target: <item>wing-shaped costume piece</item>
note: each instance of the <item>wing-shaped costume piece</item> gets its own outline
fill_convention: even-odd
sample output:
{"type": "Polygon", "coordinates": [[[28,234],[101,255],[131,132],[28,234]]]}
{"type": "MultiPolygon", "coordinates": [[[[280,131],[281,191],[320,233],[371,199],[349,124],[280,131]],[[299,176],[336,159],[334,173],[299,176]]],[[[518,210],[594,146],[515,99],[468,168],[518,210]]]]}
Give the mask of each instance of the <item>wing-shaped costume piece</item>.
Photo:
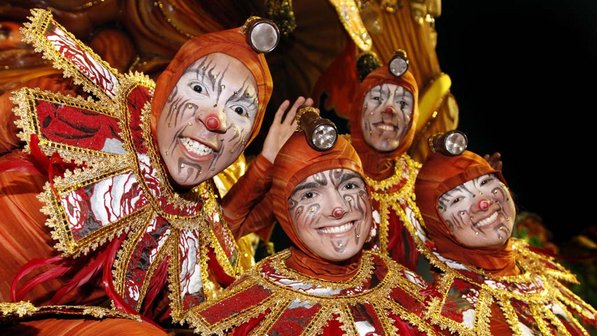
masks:
{"type": "Polygon", "coordinates": [[[38,148],[57,162],[73,162],[77,167],[60,174],[51,174],[57,170],[50,169],[49,182],[39,197],[45,205],[42,210],[48,217],[47,224],[52,230],[52,237],[57,240],[56,248],[66,256],[75,258],[83,254],[92,253],[100,246],[120,236],[124,239],[113,265],[113,286],[127,304],[139,311],[157,270],[168,271],[172,316],[179,319],[187,309],[213,295],[218,286],[214,270],[220,270],[227,277],[234,277],[237,271],[237,247],[230,232],[222,221],[221,211],[211,179],[185,194],[172,189],[155,145],[150,123],[150,103],[155,82],[140,74],[119,74],[87,47],[62,28],[47,11],[34,10],[32,20],[22,32],[27,41],[31,43],[69,77],[91,94],[87,99],[34,89],[21,89],[14,96],[21,139],[28,142],[27,149],[33,152],[38,148]]]}
{"type": "Polygon", "coordinates": [[[500,313],[505,317],[512,335],[542,334],[547,335],[588,335],[587,331],[579,322],[578,318],[583,322],[595,325],[597,313],[593,307],[586,303],[567,288],[561,281],[577,283],[575,276],[548,257],[530,251],[525,242],[514,239],[513,248],[518,265],[524,271],[521,275],[511,276],[495,277],[434,254],[428,256],[436,266],[440,267],[444,272],[438,282],[439,297],[432,300],[427,313],[433,323],[444,329],[464,335],[490,334],[490,322],[500,313]],[[494,303],[499,307],[499,312],[491,307],[494,303]]]}
{"type": "Polygon", "coordinates": [[[450,333],[465,335],[491,334],[490,323],[499,314],[504,316],[508,324],[509,331],[514,335],[542,334],[547,335],[589,335],[576,317],[588,324],[595,324],[597,320],[597,311],[568,289],[562,282],[577,283],[576,277],[550,257],[531,251],[524,241],[511,238],[514,258],[523,272],[515,276],[493,276],[481,270],[441,256],[435,249],[433,242],[428,239],[421,225],[421,214],[407,209],[404,213],[409,219],[405,226],[410,232],[421,254],[434,266],[442,271],[435,286],[439,292],[439,297],[433,298],[427,308],[427,316],[431,322],[450,333]],[[496,303],[499,310],[491,307],[496,303]]]}
{"type": "Polygon", "coordinates": [[[340,335],[363,335],[369,332],[386,335],[402,334],[398,326],[402,323],[410,325],[416,332],[432,335],[434,330],[416,314],[424,307],[424,297],[421,291],[425,286],[415,274],[403,268],[386,257],[373,253],[365,253],[359,272],[350,281],[343,283],[338,283],[310,278],[300,274],[285,266],[285,259],[290,255],[288,250],[264,260],[253,270],[244,274],[235,284],[228,288],[218,301],[205,303],[192,309],[186,319],[202,334],[222,334],[229,329],[248,323],[253,324],[250,335],[317,335],[321,334],[340,335]],[[404,306],[412,307],[409,311],[404,306]]]}

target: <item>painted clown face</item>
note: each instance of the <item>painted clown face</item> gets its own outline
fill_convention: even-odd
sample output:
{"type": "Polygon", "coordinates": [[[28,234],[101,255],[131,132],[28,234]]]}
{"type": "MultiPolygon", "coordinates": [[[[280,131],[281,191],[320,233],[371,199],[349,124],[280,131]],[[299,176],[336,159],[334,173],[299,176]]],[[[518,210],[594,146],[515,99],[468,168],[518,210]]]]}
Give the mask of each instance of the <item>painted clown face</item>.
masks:
{"type": "Polygon", "coordinates": [[[438,209],[441,217],[456,240],[464,246],[471,248],[496,248],[501,246],[511,237],[516,213],[514,203],[507,187],[493,174],[486,174],[458,186],[443,194],[439,199],[438,209]]]}
{"type": "Polygon", "coordinates": [[[366,185],[360,175],[348,169],[331,169],[314,174],[305,179],[295,187],[289,199],[289,211],[294,230],[299,238],[310,251],[322,258],[332,261],[341,261],[351,258],[361,250],[369,232],[372,220],[370,204],[366,189],[366,185]]]}
{"type": "Polygon", "coordinates": [[[403,87],[393,84],[381,84],[370,89],[365,96],[362,109],[362,117],[361,125],[364,138],[366,143],[379,151],[386,152],[396,150],[411,126],[413,113],[414,103],[413,95],[403,87]]]}
{"type": "Polygon", "coordinates": [[[172,91],[160,115],[157,126],[157,138],[159,150],[172,180],[179,187],[190,188],[214,176],[235,161],[244,149],[249,137],[258,109],[256,82],[249,69],[238,60],[223,53],[213,53],[205,56],[192,63],[183,74],[172,91]]]}

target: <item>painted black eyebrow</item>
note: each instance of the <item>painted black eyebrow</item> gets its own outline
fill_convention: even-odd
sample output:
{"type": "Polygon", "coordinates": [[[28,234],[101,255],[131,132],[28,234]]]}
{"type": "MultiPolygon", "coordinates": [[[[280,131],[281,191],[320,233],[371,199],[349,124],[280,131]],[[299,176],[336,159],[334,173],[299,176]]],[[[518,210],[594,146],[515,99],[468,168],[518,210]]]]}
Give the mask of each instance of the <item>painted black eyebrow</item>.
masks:
{"type": "Polygon", "coordinates": [[[248,82],[249,77],[247,77],[243,82],[240,89],[233,94],[228,100],[230,103],[230,101],[249,100],[256,100],[256,96],[257,95],[253,94],[247,97],[245,94],[247,91],[249,87],[247,82],[248,82]]]}
{"type": "Polygon", "coordinates": [[[204,82],[207,79],[213,88],[215,84],[215,75],[213,78],[206,73],[211,71],[216,67],[213,64],[212,60],[207,57],[194,68],[188,67],[183,74],[184,75],[188,73],[193,73],[196,75],[195,78],[204,82]]]}
{"type": "Polygon", "coordinates": [[[251,109],[253,112],[257,110],[257,98],[255,94],[253,94],[249,96],[245,96],[245,94],[249,88],[247,84],[248,78],[243,82],[243,83],[240,90],[236,91],[227,101],[227,103],[241,102],[245,102],[249,104],[248,105],[247,107],[251,109]]]}
{"type": "Polygon", "coordinates": [[[459,186],[443,194],[438,200],[440,207],[447,208],[447,205],[445,204],[448,200],[446,198],[452,197],[451,193],[460,192],[466,192],[472,195],[473,193],[469,190],[463,185],[459,185],[459,186]]]}
{"type": "Polygon", "coordinates": [[[290,198],[294,197],[295,194],[302,190],[308,189],[311,188],[315,188],[319,186],[320,184],[316,182],[306,182],[308,183],[303,183],[297,186],[293,192],[290,196],[290,198]]]}
{"type": "Polygon", "coordinates": [[[381,94],[382,92],[382,85],[378,85],[376,86],[369,91],[372,93],[377,93],[381,94]]]}
{"type": "Polygon", "coordinates": [[[341,178],[340,183],[342,183],[353,178],[359,178],[362,182],[362,178],[359,174],[352,172],[347,172],[349,173],[344,173],[341,178]]]}

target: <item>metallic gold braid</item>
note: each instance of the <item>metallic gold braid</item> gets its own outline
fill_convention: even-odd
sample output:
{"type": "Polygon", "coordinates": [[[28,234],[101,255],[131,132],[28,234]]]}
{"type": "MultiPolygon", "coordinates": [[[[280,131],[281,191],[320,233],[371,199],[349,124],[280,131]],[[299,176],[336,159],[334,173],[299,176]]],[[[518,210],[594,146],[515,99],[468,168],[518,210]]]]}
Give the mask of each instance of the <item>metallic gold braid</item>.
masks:
{"type": "MultiPolygon", "coordinates": [[[[388,309],[387,304],[388,298],[392,289],[399,287],[400,281],[409,281],[395,271],[402,269],[387,257],[377,254],[377,256],[387,263],[389,273],[373,288],[359,293],[328,297],[305,292],[301,290],[285,286],[263,275],[263,263],[271,264],[275,274],[285,277],[277,271],[285,265],[284,261],[289,257],[289,251],[283,251],[271,257],[264,259],[253,269],[244,274],[234,285],[223,292],[218,301],[205,302],[191,309],[185,319],[192,324],[196,332],[223,334],[228,329],[246,322],[269,309],[268,315],[264,317],[257,328],[250,333],[254,335],[265,335],[281,316],[290,303],[294,301],[307,302],[321,306],[321,310],[317,313],[301,335],[316,335],[336,314],[336,320],[342,324],[344,330],[349,334],[354,334],[353,326],[355,322],[349,307],[355,304],[373,304],[381,320],[387,315],[383,309],[388,309]],[[229,298],[239,295],[244,291],[256,285],[271,292],[269,297],[252,307],[212,324],[208,323],[200,314],[205,310],[229,298]]],[[[382,323],[387,332],[395,329],[391,321],[386,318],[382,323]]],[[[325,288],[335,288],[335,282],[318,281],[325,288]]],[[[415,325],[423,320],[419,318],[412,318],[407,316],[403,317],[415,325]]],[[[319,287],[313,280],[309,279],[305,286],[319,287]]],[[[427,323],[423,327],[417,326],[422,330],[432,330],[427,323]]],[[[364,258],[372,258],[371,252],[365,252],[364,258]]],[[[300,283],[302,279],[292,278],[285,278],[300,283]]],[[[292,275],[296,273],[284,272],[292,275]]],[[[393,311],[398,311],[396,306],[393,311]]]]}
{"type": "MultiPolygon", "coordinates": [[[[560,320],[548,307],[553,304],[560,305],[561,309],[567,312],[566,306],[571,308],[590,319],[595,319],[595,310],[576,296],[572,296],[573,300],[565,298],[569,291],[555,279],[533,272],[526,272],[517,276],[487,278],[521,284],[528,283],[534,280],[544,285],[542,290],[532,293],[519,293],[506,288],[493,287],[484,282],[479,283],[469,278],[460,272],[451,269],[444,265],[445,269],[436,287],[442,297],[431,299],[426,315],[432,323],[438,325],[441,329],[445,329],[462,334],[470,335],[479,333],[484,334],[479,328],[489,328],[489,315],[491,302],[496,300],[514,335],[522,335],[517,314],[509,301],[515,299],[526,303],[531,308],[531,312],[542,333],[549,333],[548,321],[558,330],[558,334],[567,335],[565,327],[560,320]],[[480,290],[480,294],[476,309],[475,333],[463,325],[440,314],[453,282],[457,278],[477,286],[480,290]]],[[[516,241],[514,250],[525,256],[516,258],[521,264],[522,268],[528,270],[540,264],[539,260],[527,260],[528,255],[540,259],[541,257],[531,252],[521,251],[527,245],[516,241]]],[[[586,330],[568,312],[568,319],[576,325],[585,334],[586,330]]]]}
{"type": "MultiPolygon", "coordinates": [[[[382,301],[373,301],[369,303],[373,306],[373,307],[383,327],[384,331],[389,335],[399,335],[398,329],[394,326],[393,319],[389,318],[386,312],[388,305],[381,305],[382,301]]],[[[401,319],[406,319],[406,316],[398,315],[401,319]]]]}
{"type": "Polygon", "coordinates": [[[66,220],[66,215],[63,207],[58,200],[62,198],[55,195],[48,182],[45,184],[44,189],[37,197],[43,205],[40,211],[47,216],[45,225],[52,230],[51,234],[52,238],[57,241],[54,247],[64,255],[75,258],[94,250],[99,246],[121,234],[127,232],[143,223],[143,212],[149,207],[144,207],[124,218],[97,232],[90,234],[79,241],[75,241],[69,228],[69,224],[66,220]]]}
{"type": "Polygon", "coordinates": [[[188,310],[185,311],[182,300],[182,295],[180,285],[180,269],[181,271],[180,253],[178,249],[179,236],[180,232],[176,230],[170,234],[175,238],[169,238],[162,249],[170,253],[170,257],[168,271],[168,279],[169,295],[171,311],[171,315],[175,321],[182,323],[185,315],[188,310]]]}
{"type": "MultiPolygon", "coordinates": [[[[111,317],[122,317],[140,322],[142,321],[141,316],[125,313],[120,310],[94,306],[80,306],[76,308],[82,309],[82,315],[89,315],[100,319],[108,316],[111,317]]],[[[70,308],[69,305],[65,307],[70,308]]]]}
{"type": "Polygon", "coordinates": [[[545,321],[542,317],[542,308],[535,305],[531,305],[530,307],[531,313],[537,324],[541,333],[544,335],[550,335],[551,333],[549,327],[545,321]]]}
{"type": "Polygon", "coordinates": [[[409,232],[411,236],[416,237],[414,239],[418,247],[417,230],[402,205],[404,204],[414,215],[415,219],[424,227],[424,221],[416,204],[414,199],[408,198],[401,203],[394,199],[394,195],[390,193],[391,194],[379,194],[378,201],[379,199],[379,210],[381,219],[379,236],[380,238],[380,249],[383,253],[387,253],[389,225],[389,215],[390,211],[394,211],[409,232]]]}
{"type": "MultiPolygon", "coordinates": [[[[220,331],[214,327],[201,317],[201,311],[208,302],[212,302],[217,298],[209,298],[206,302],[201,305],[192,307],[185,315],[183,321],[190,324],[195,328],[197,333],[204,334],[211,334],[224,335],[223,331],[230,325],[232,326],[243,323],[249,320],[243,320],[239,313],[231,316],[231,319],[239,318],[239,321],[227,319],[219,324],[218,325],[224,324],[227,327],[222,327],[220,331]]],[[[218,299],[225,299],[247,289],[249,285],[254,285],[247,281],[243,282],[242,279],[237,282],[235,286],[230,288],[228,291],[222,293],[222,296],[218,299]]],[[[262,305],[258,305],[257,307],[262,307],[268,309],[262,305]]],[[[260,315],[260,312],[256,313],[260,315]]]]}
{"type": "MultiPolygon", "coordinates": [[[[332,318],[333,314],[338,311],[338,307],[332,306],[323,306],[320,311],[316,316],[306,328],[302,335],[314,335],[319,334],[319,332],[328,322],[332,318]]],[[[344,327],[341,328],[344,329],[344,327]]]]}
{"type": "Polygon", "coordinates": [[[27,301],[21,301],[17,302],[0,302],[0,316],[18,316],[19,318],[32,316],[42,314],[54,314],[66,316],[87,316],[99,319],[102,319],[106,317],[112,317],[123,318],[140,322],[142,321],[139,315],[125,313],[120,310],[107,308],[96,306],[64,305],[55,305],[35,306],[27,301]]]}
{"type": "MultiPolygon", "coordinates": [[[[348,306],[344,305],[337,307],[331,307],[330,311],[330,315],[337,314],[339,318],[335,318],[341,323],[341,329],[348,335],[357,335],[359,334],[355,326],[355,322],[351,312],[348,306]]],[[[326,320],[332,318],[326,316],[326,320]]],[[[314,329],[314,331],[318,329],[314,329]]],[[[304,333],[308,335],[310,334],[304,333]]]]}
{"type": "Polygon", "coordinates": [[[21,30],[23,41],[33,45],[36,52],[42,53],[43,58],[49,60],[56,69],[62,70],[64,78],[72,77],[75,84],[82,86],[84,90],[93,94],[101,101],[107,102],[113,100],[110,96],[88,77],[83,73],[69,60],[64,57],[50,42],[45,35],[49,27],[53,26],[58,29],[89,56],[92,58],[95,66],[99,66],[108,72],[114,85],[116,85],[115,92],[118,92],[118,83],[122,76],[118,71],[114,69],[106,62],[93,52],[93,50],[77,39],[75,36],[54,20],[50,11],[41,9],[31,9],[32,17],[29,17],[30,22],[26,22],[21,30]]]}
{"type": "Polygon", "coordinates": [[[452,333],[456,333],[460,335],[474,336],[476,335],[473,330],[467,328],[462,324],[442,315],[442,309],[448,296],[448,293],[455,278],[455,274],[451,273],[445,273],[438,281],[436,285],[436,289],[442,296],[432,298],[427,307],[427,310],[425,316],[434,324],[438,325],[442,330],[448,330],[452,333]]]}
{"type": "Polygon", "coordinates": [[[395,302],[391,300],[386,299],[381,306],[393,312],[396,316],[400,316],[401,318],[406,320],[410,322],[414,326],[416,326],[418,330],[426,335],[432,335],[436,334],[436,333],[429,323],[420,317],[416,314],[409,311],[395,302]]]}
{"type": "Polygon", "coordinates": [[[511,331],[514,336],[523,336],[522,331],[520,327],[518,316],[515,310],[511,304],[509,298],[497,298],[497,302],[509,326],[511,331]]]}
{"type": "Polygon", "coordinates": [[[379,239],[380,247],[380,252],[386,254],[388,253],[388,246],[389,224],[389,216],[390,208],[386,201],[380,201],[380,209],[379,207],[380,217],[379,239]]]}
{"type": "Polygon", "coordinates": [[[202,239],[206,236],[199,231],[200,243],[200,257],[199,261],[201,266],[200,265],[201,276],[203,287],[203,291],[205,296],[207,300],[212,300],[217,298],[221,289],[218,283],[210,278],[209,269],[209,262],[210,258],[208,253],[209,249],[209,243],[202,239]]]}
{"type": "Polygon", "coordinates": [[[143,235],[147,228],[155,218],[155,213],[151,212],[147,212],[144,223],[135,233],[130,235],[122,244],[117,254],[113,265],[112,272],[115,290],[119,293],[123,293],[126,280],[125,277],[125,273],[131,256],[134,251],[136,241],[143,235]]]}
{"type": "Polygon", "coordinates": [[[21,301],[19,302],[0,302],[0,313],[4,316],[16,315],[20,317],[31,315],[40,309],[36,307],[28,301],[21,301]]]}
{"type": "MultiPolygon", "coordinates": [[[[554,313],[549,307],[545,305],[541,305],[540,307],[541,307],[543,311],[543,315],[552,325],[556,327],[557,333],[559,335],[570,335],[570,334],[567,329],[562,322],[554,313]]],[[[563,318],[569,319],[574,319],[574,317],[569,314],[568,313],[564,308],[565,307],[561,307],[567,314],[567,316],[563,316],[563,318]]]]}
{"type": "MultiPolygon", "coordinates": [[[[240,271],[237,267],[238,256],[236,257],[235,264],[233,265],[224,251],[211,227],[209,227],[208,232],[201,231],[199,232],[207,235],[203,237],[209,242],[209,244],[213,249],[217,261],[228,275],[235,276],[239,275],[240,271]]],[[[233,236],[228,227],[228,226],[221,222],[222,227],[221,230],[226,230],[229,238],[233,236]]],[[[231,242],[235,247],[236,251],[238,251],[238,247],[233,238],[231,242]]],[[[222,217],[219,219],[223,221],[222,217]]]]}
{"type": "MultiPolygon", "coordinates": [[[[410,158],[407,154],[403,154],[402,156],[394,160],[394,173],[389,178],[379,181],[373,179],[367,176],[363,176],[368,186],[372,188],[374,192],[383,192],[393,187],[404,179],[406,178],[406,184],[398,191],[392,193],[395,199],[404,199],[408,197],[413,193],[415,181],[418,173],[422,165],[410,158]]],[[[379,193],[373,193],[380,195],[379,193]]]]}
{"type": "Polygon", "coordinates": [[[113,154],[69,145],[49,140],[42,136],[41,127],[37,118],[36,101],[43,100],[51,103],[84,109],[109,116],[113,116],[115,112],[104,105],[81,97],[73,97],[41,90],[37,88],[23,88],[18,90],[12,95],[11,99],[15,106],[13,110],[16,116],[15,124],[20,130],[17,136],[26,143],[24,150],[27,154],[31,152],[29,143],[32,135],[37,135],[39,139],[39,148],[47,155],[51,155],[56,151],[64,160],[71,160],[78,165],[84,162],[89,166],[96,166],[103,162],[107,166],[119,160],[121,154],[113,154]]]}
{"type": "Polygon", "coordinates": [[[390,209],[394,210],[411,234],[415,231],[414,227],[404,212],[402,205],[407,205],[418,214],[417,218],[422,225],[423,220],[414,201],[415,196],[414,191],[414,184],[421,164],[411,159],[406,153],[394,161],[394,174],[388,178],[381,181],[377,181],[367,176],[364,177],[367,184],[372,190],[370,196],[374,200],[379,202],[379,210],[381,219],[379,233],[379,237],[380,249],[382,253],[387,253],[389,228],[389,215],[390,209]],[[391,188],[403,183],[399,190],[394,190],[391,188]]]}
{"type": "MultiPolygon", "coordinates": [[[[273,317],[268,319],[263,319],[258,326],[258,327],[251,331],[250,335],[255,335],[257,336],[266,335],[268,330],[273,326],[283,312],[285,307],[286,307],[291,303],[293,299],[289,297],[284,297],[280,299],[277,299],[273,297],[267,299],[260,305],[258,305],[249,310],[253,312],[253,313],[246,316],[258,316],[254,314],[256,312],[264,313],[266,307],[271,309],[269,316],[273,317]],[[274,301],[275,305],[272,307],[265,304],[269,301],[274,301]],[[262,306],[263,308],[259,307],[262,306]]],[[[249,321],[246,318],[244,322],[249,321]]]]}
{"type": "Polygon", "coordinates": [[[578,313],[589,319],[597,319],[597,310],[590,305],[585,302],[578,296],[565,286],[558,282],[555,282],[554,284],[557,290],[556,289],[557,298],[567,306],[573,309],[578,313]],[[575,300],[573,301],[569,299],[571,296],[575,300]]]}
{"type": "Polygon", "coordinates": [[[555,262],[553,257],[538,254],[529,249],[526,242],[522,241],[517,241],[520,247],[517,251],[524,260],[525,268],[531,271],[539,273],[543,273],[547,276],[554,279],[561,280],[575,284],[579,283],[575,275],[559,264],[555,262]],[[545,263],[548,263],[556,269],[550,268],[545,267],[545,263]]]}
{"type": "Polygon", "coordinates": [[[590,336],[589,332],[581,325],[579,321],[570,314],[570,312],[562,307],[566,312],[569,316],[569,317],[567,320],[568,322],[572,324],[586,336],[590,336]]]}
{"type": "Polygon", "coordinates": [[[485,291],[481,291],[478,299],[477,306],[475,310],[475,321],[474,325],[473,330],[476,335],[491,335],[490,328],[491,305],[493,304],[494,300],[490,294],[485,291]]]}
{"type": "MultiPolygon", "coordinates": [[[[150,264],[146,272],[147,273],[145,279],[139,292],[139,296],[138,303],[136,307],[136,311],[140,311],[153,275],[155,271],[164,259],[165,256],[169,256],[172,257],[178,253],[175,242],[177,242],[178,232],[174,231],[167,237],[162,246],[162,248],[158,249],[158,253],[150,264]]],[[[175,269],[180,270],[180,262],[174,263],[170,262],[172,268],[175,269]]],[[[181,314],[177,313],[172,315],[178,319],[180,319],[181,314]]],[[[174,284],[180,284],[180,281],[178,281],[174,284]]],[[[178,296],[178,302],[182,299],[178,296]]],[[[119,294],[123,295],[122,290],[119,294]]]]}

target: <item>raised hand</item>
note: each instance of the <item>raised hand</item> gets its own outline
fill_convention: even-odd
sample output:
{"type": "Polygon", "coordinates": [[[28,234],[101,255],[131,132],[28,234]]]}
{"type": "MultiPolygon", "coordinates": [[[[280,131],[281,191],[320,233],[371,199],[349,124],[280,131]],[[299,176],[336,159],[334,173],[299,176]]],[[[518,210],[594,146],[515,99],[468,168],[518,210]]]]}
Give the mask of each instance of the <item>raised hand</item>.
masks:
{"type": "Polygon", "coordinates": [[[274,119],[263,144],[262,155],[271,162],[273,163],[280,149],[295,131],[296,131],[297,125],[295,118],[297,110],[301,105],[312,106],[313,102],[311,98],[306,98],[302,97],[298,97],[290,109],[286,111],[290,105],[290,101],[286,100],[281,104],[276,113],[274,119]]]}
{"type": "Polygon", "coordinates": [[[497,171],[502,171],[503,162],[501,160],[501,154],[498,152],[496,152],[492,154],[488,154],[484,155],[484,159],[489,163],[489,165],[497,171]]]}

